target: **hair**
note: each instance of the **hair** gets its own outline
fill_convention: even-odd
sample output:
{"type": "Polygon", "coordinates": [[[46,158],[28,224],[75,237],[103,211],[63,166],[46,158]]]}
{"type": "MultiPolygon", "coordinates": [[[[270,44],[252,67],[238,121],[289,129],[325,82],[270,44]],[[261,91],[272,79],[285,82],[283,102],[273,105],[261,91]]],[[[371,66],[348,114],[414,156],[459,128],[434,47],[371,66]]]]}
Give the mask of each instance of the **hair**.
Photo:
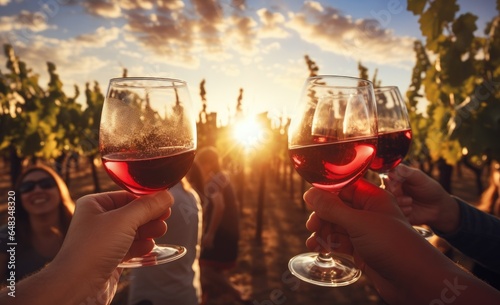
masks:
{"type": "Polygon", "coordinates": [[[53,178],[59,191],[61,201],[59,205],[61,227],[63,236],[65,236],[67,231],[75,209],[75,203],[71,197],[67,185],[59,175],[51,168],[45,165],[38,165],[30,166],[20,175],[14,187],[16,191],[16,205],[17,225],[20,230],[20,234],[27,236],[31,235],[31,226],[28,212],[23,207],[19,190],[20,186],[27,175],[36,171],[44,172],[53,178]]]}
{"type": "Polygon", "coordinates": [[[208,165],[211,171],[215,173],[221,171],[221,165],[219,154],[216,148],[212,146],[208,146],[210,147],[205,147],[200,149],[197,153],[196,158],[196,162],[200,163],[201,164],[208,165]]]}
{"type": "Polygon", "coordinates": [[[488,188],[484,190],[481,196],[479,203],[478,208],[483,211],[494,215],[500,218],[500,200],[499,196],[500,188],[500,181],[495,181],[495,173],[500,173],[500,163],[496,161],[493,161],[490,168],[490,173],[489,184],[488,188]]]}

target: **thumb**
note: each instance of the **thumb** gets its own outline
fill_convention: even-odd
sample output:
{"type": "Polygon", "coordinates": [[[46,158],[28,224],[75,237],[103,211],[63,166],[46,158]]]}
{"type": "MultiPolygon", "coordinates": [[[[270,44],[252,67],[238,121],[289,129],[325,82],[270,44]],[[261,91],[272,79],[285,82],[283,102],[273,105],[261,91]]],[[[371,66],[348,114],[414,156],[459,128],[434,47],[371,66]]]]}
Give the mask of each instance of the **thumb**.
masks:
{"type": "Polygon", "coordinates": [[[415,169],[410,167],[403,164],[400,164],[388,173],[388,179],[385,180],[387,188],[390,192],[396,196],[403,196],[404,194],[402,187],[403,184],[410,186],[415,184],[419,184],[422,178],[418,176],[423,173],[415,169]]]}
{"type": "Polygon", "coordinates": [[[172,206],[174,199],[168,191],[161,191],[151,194],[142,196],[135,199],[128,204],[125,205],[115,212],[122,214],[118,217],[124,217],[121,219],[126,219],[136,228],[147,223],[152,220],[166,218],[170,215],[170,207],[172,206]]]}
{"type": "Polygon", "coordinates": [[[304,195],[304,199],[312,208],[315,212],[317,216],[324,220],[340,225],[349,231],[349,228],[356,225],[355,223],[356,219],[355,215],[358,211],[348,206],[339,198],[337,194],[332,193],[315,188],[310,188],[304,195]]]}
{"type": "Polygon", "coordinates": [[[420,175],[425,175],[424,173],[414,168],[407,166],[403,164],[400,164],[393,170],[389,172],[389,179],[395,181],[399,182],[401,183],[406,181],[410,183],[420,180],[420,175]]]}

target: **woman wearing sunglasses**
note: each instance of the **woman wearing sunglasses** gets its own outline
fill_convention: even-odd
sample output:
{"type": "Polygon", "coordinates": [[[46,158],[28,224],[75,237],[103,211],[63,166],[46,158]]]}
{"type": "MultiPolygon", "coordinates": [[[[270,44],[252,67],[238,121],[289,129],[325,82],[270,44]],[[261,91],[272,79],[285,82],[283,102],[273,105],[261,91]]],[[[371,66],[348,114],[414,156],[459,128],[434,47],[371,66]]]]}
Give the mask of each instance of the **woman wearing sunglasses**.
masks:
{"type": "MultiPolygon", "coordinates": [[[[68,187],[59,175],[49,167],[42,165],[37,165],[29,168],[21,175],[15,186],[16,198],[15,206],[16,230],[15,238],[17,243],[15,256],[16,260],[15,269],[16,281],[20,280],[26,276],[41,269],[54,258],[61,246],[74,212],[75,204],[69,193],[68,187]]],[[[8,253],[5,248],[7,243],[7,227],[3,225],[0,229],[0,277],[4,286],[9,271],[7,267],[8,253]]]]}

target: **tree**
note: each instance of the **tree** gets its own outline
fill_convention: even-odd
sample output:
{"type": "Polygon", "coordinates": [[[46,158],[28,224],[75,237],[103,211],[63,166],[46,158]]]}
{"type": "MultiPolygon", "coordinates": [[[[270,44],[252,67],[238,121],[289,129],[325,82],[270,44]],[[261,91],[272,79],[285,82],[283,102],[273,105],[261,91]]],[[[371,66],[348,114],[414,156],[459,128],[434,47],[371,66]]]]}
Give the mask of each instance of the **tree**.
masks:
{"type": "Polygon", "coordinates": [[[101,189],[97,173],[97,169],[94,162],[99,153],[99,131],[100,119],[104,100],[104,96],[101,92],[98,82],[94,82],[94,86],[91,88],[90,84],[86,83],[85,93],[87,106],[82,115],[82,131],[81,150],[87,158],[91,167],[94,184],[94,191],[100,193],[101,189]]]}
{"type": "MultiPolygon", "coordinates": [[[[55,150],[59,155],[55,157],[55,170],[63,177],[63,166],[66,161],[67,157],[73,153],[80,153],[79,145],[82,133],[81,126],[82,128],[82,106],[75,101],[79,95],[79,91],[78,86],[74,85],[75,93],[74,97],[67,97],[63,90],[63,84],[56,72],[56,66],[52,63],[48,61],[47,65],[50,78],[46,96],[47,102],[57,107],[56,120],[51,133],[55,136],[56,146],[55,150]]],[[[70,180],[69,162],[66,163],[65,180],[69,186],[70,180]]]]}
{"type": "Polygon", "coordinates": [[[422,82],[425,99],[429,102],[426,115],[429,121],[425,143],[432,161],[437,163],[440,175],[439,179],[444,188],[450,189],[452,167],[462,160],[465,155],[469,160],[500,159],[500,146],[498,139],[500,132],[500,110],[498,90],[492,90],[499,81],[498,65],[499,35],[498,30],[498,17],[489,25],[486,37],[474,37],[477,17],[469,12],[456,17],[459,7],[454,0],[408,0],[408,10],[419,16],[420,29],[425,39],[425,51],[433,60],[422,75],[422,82]]]}
{"type": "Polygon", "coordinates": [[[430,65],[430,62],[424,47],[420,41],[415,41],[414,45],[414,49],[416,56],[415,64],[412,71],[411,83],[406,94],[407,103],[413,138],[412,141],[412,147],[408,154],[409,159],[415,161],[420,165],[420,169],[429,174],[432,170],[432,164],[428,148],[425,141],[427,137],[430,123],[431,122],[418,108],[418,104],[422,101],[424,97],[421,92],[422,88],[422,75],[426,72],[430,65]]]}
{"type": "MultiPolygon", "coordinates": [[[[370,80],[369,76],[368,69],[367,67],[363,66],[361,62],[358,62],[358,64],[359,78],[367,80],[370,80]]],[[[378,73],[378,69],[375,69],[375,71],[371,80],[372,84],[373,84],[374,88],[381,87],[381,80],[378,80],[377,77],[378,73]]]]}
{"type": "Polygon", "coordinates": [[[0,140],[0,151],[8,151],[10,164],[11,180],[12,186],[22,170],[22,161],[27,158],[33,160],[40,158],[46,159],[57,156],[57,141],[56,136],[53,132],[57,122],[58,106],[49,98],[38,84],[38,75],[34,74],[16,55],[11,45],[5,45],[4,50],[7,60],[7,67],[10,73],[1,75],[1,90],[2,104],[0,140]]]}

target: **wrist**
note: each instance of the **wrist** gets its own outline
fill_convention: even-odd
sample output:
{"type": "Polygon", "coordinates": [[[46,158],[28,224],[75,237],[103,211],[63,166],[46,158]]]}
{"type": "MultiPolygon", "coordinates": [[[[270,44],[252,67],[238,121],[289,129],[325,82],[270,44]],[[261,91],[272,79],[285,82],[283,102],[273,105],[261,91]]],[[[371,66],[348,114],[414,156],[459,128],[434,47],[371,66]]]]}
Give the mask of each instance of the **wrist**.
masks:
{"type": "Polygon", "coordinates": [[[450,195],[447,195],[439,206],[440,207],[439,211],[435,220],[429,224],[433,230],[437,231],[444,234],[451,234],[457,231],[460,223],[460,208],[456,198],[450,195]]]}

